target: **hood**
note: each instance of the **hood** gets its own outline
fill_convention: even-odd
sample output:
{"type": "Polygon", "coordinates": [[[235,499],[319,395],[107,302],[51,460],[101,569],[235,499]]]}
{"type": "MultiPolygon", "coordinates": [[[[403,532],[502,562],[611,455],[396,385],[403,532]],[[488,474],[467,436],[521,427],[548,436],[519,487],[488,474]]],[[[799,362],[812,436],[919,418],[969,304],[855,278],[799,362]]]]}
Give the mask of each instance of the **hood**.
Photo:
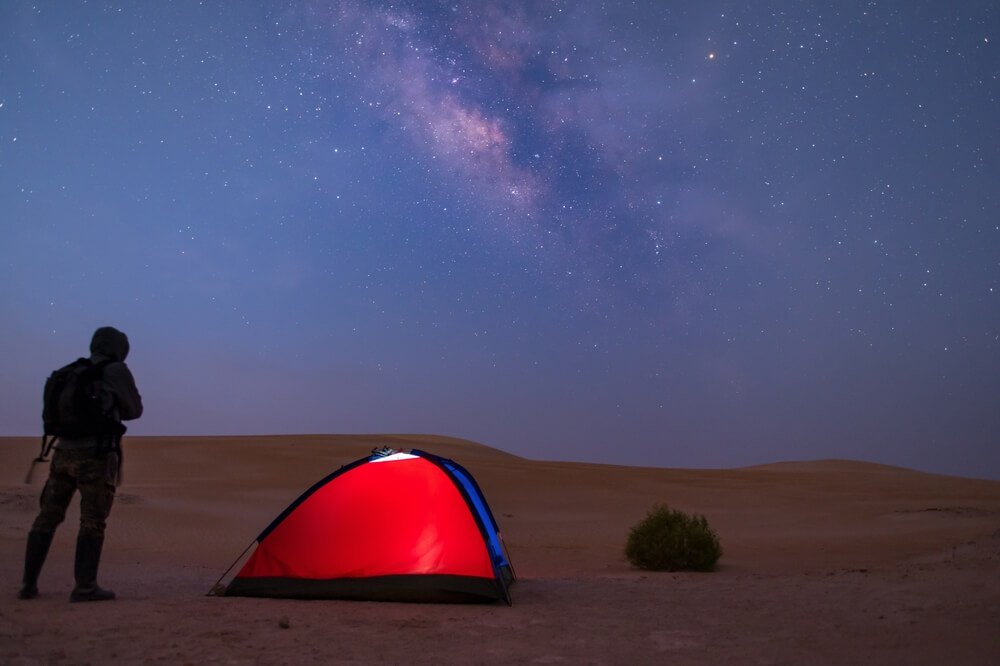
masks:
{"type": "Polygon", "coordinates": [[[100,354],[111,358],[117,361],[124,361],[129,353],[129,342],[126,334],[110,326],[106,326],[97,329],[94,334],[90,346],[90,350],[92,354],[100,354]]]}

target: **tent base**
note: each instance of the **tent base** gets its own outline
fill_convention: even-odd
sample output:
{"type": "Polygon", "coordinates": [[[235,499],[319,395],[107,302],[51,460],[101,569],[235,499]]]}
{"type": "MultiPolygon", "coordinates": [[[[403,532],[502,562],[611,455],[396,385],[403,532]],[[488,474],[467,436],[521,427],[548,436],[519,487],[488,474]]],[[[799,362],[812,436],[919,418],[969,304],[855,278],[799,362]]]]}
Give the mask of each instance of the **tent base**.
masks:
{"type": "Polygon", "coordinates": [[[224,591],[226,596],[266,597],[304,599],[329,599],[436,603],[492,603],[498,601],[508,601],[506,592],[496,580],[476,577],[449,575],[391,575],[364,578],[316,579],[302,579],[279,577],[235,578],[224,591]]]}

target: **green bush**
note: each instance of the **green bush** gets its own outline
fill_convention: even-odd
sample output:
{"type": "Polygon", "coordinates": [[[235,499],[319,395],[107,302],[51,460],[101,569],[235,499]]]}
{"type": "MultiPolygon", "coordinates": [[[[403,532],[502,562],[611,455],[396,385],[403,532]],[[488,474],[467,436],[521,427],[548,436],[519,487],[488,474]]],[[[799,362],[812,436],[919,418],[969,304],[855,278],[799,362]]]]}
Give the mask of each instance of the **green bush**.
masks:
{"type": "Polygon", "coordinates": [[[625,555],[633,565],[643,569],[673,571],[682,570],[711,571],[722,554],[722,550],[717,535],[709,526],[704,516],[698,515],[691,516],[663,505],[655,505],[646,517],[631,529],[625,548],[625,555]]]}

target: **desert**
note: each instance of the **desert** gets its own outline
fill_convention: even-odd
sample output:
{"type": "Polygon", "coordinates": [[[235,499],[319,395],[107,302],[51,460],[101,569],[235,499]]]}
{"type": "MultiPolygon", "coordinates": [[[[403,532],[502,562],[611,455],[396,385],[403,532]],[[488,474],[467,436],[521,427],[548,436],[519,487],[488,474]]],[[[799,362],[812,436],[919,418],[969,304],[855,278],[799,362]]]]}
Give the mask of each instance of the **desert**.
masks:
{"type": "Polygon", "coordinates": [[[995,664],[1000,658],[1000,482],[935,475],[870,463],[836,460],[782,463],[735,469],[647,468],[524,459],[471,441],[431,435],[301,435],[248,437],[127,437],[125,477],[110,518],[100,581],[118,594],[117,601],[99,604],[69,604],[77,502],[57,535],[40,581],[41,596],[28,602],[16,599],[25,542],[47,469],[41,465],[28,485],[23,478],[38,446],[34,437],[0,437],[0,543],[6,592],[0,598],[0,663],[233,663],[240,664],[363,663],[995,664]],[[235,598],[206,596],[213,584],[271,520],[319,478],[381,446],[422,449],[458,461],[476,477],[498,521],[518,579],[511,591],[512,606],[235,598]],[[628,564],[622,550],[630,528],[657,502],[707,517],[725,552],[712,573],[641,571],[628,564]]]}

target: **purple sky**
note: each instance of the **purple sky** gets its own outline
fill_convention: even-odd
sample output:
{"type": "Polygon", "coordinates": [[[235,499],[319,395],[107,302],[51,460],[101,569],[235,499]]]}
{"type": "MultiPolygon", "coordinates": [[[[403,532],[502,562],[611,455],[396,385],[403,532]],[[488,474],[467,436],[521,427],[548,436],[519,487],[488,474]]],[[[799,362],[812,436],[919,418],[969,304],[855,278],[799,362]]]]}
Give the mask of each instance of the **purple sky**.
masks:
{"type": "Polygon", "coordinates": [[[229,2],[1,4],[0,21],[0,340],[8,354],[0,379],[0,433],[40,434],[40,387],[49,371],[82,354],[96,326],[117,325],[133,340],[129,362],[148,407],[133,434],[420,432],[466,437],[527,457],[663,466],[735,466],[789,459],[855,458],[941,472],[1000,479],[1000,217],[997,212],[1000,146],[1000,17],[993,2],[707,2],[344,2],[229,2]]]}

